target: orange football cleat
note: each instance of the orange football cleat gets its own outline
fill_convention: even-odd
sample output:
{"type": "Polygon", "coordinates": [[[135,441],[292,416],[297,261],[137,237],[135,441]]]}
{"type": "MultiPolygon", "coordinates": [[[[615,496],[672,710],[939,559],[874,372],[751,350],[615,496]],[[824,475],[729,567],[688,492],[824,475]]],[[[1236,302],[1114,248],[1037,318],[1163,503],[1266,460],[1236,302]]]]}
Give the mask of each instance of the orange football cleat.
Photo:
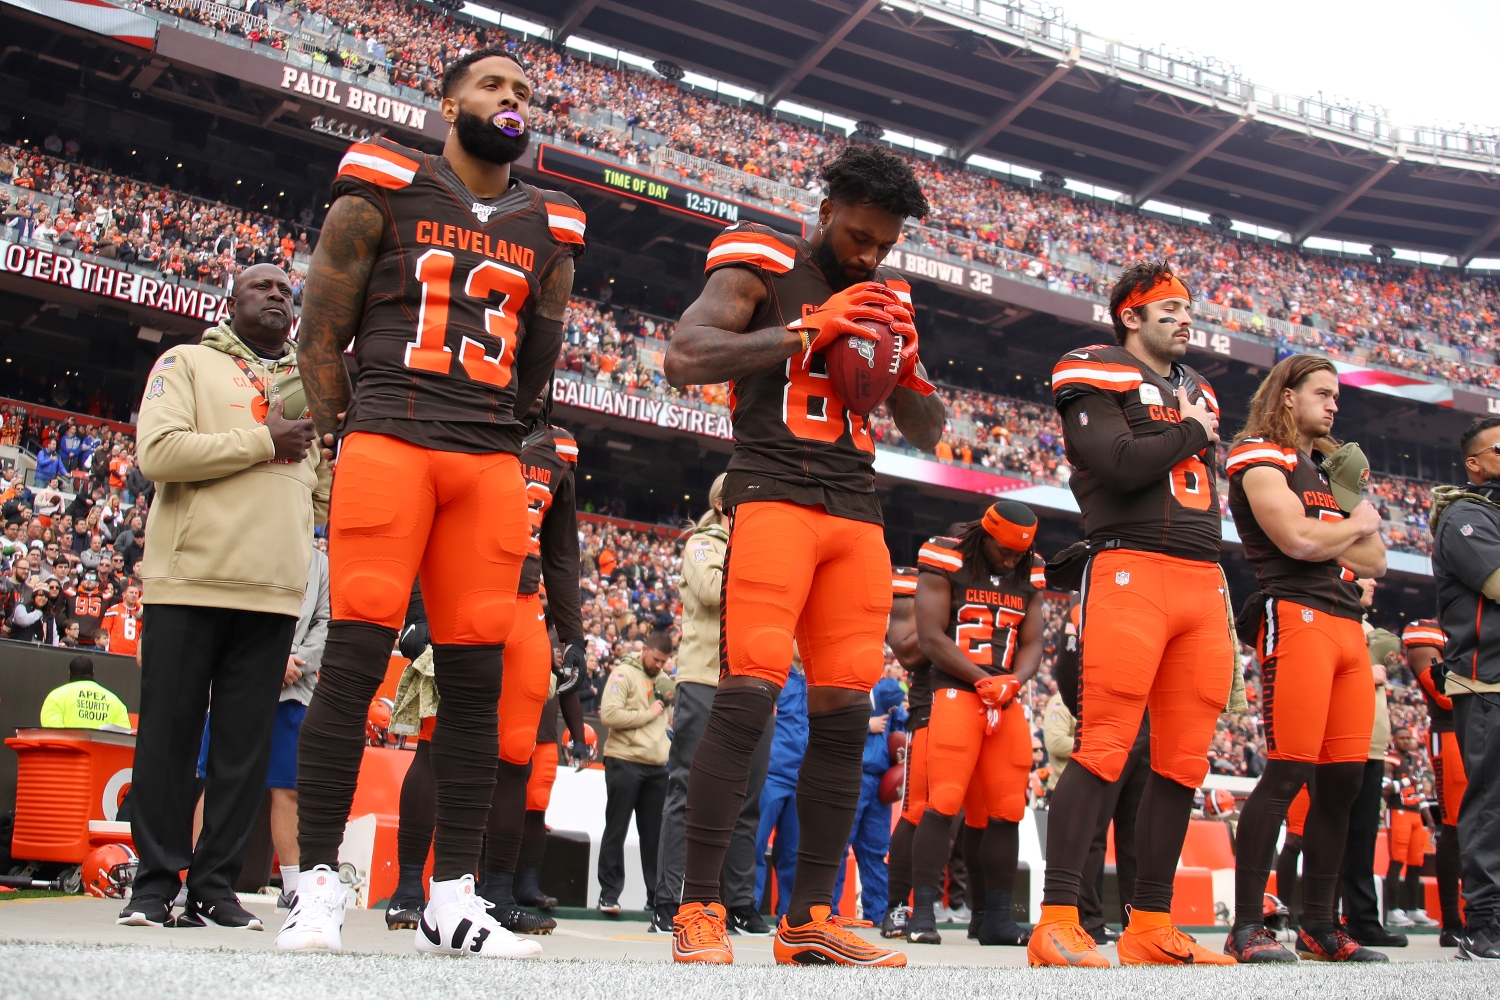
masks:
{"type": "Polygon", "coordinates": [[[813,906],[810,910],[812,920],[794,927],[783,917],[777,929],[773,950],[778,964],[811,964],[892,967],[904,967],[907,963],[907,956],[902,952],[872,945],[849,930],[846,922],[832,915],[829,906],[813,906]]]}
{"type": "Polygon", "coordinates": [[[695,902],[681,905],[673,919],[673,961],[683,963],[733,964],[733,948],[728,935],[725,908],[718,902],[706,904],[695,902]]]}
{"type": "Polygon", "coordinates": [[[1238,965],[1234,957],[1205,948],[1172,924],[1169,913],[1133,910],[1129,925],[1116,944],[1121,965],[1238,965]]]}
{"type": "Polygon", "coordinates": [[[1041,918],[1032,931],[1027,947],[1029,965],[1034,967],[1063,966],[1098,968],[1110,968],[1109,960],[1098,953],[1095,940],[1080,924],[1076,906],[1055,906],[1043,905],[1041,918]]]}

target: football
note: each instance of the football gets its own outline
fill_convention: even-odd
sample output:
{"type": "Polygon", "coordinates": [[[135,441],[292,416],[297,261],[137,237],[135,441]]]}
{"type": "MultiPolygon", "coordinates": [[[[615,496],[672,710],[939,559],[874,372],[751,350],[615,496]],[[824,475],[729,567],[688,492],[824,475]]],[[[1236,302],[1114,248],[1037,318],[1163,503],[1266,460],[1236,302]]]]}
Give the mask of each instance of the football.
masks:
{"type": "Polygon", "coordinates": [[[883,804],[891,804],[899,800],[902,796],[905,772],[905,763],[898,763],[889,768],[881,779],[878,790],[878,800],[883,804]]]}
{"type": "Polygon", "coordinates": [[[835,394],[847,409],[861,416],[866,416],[882,404],[894,390],[898,380],[903,338],[893,332],[888,324],[871,320],[858,320],[859,324],[877,333],[878,339],[868,340],[852,335],[839,338],[824,350],[827,373],[835,394]]]}

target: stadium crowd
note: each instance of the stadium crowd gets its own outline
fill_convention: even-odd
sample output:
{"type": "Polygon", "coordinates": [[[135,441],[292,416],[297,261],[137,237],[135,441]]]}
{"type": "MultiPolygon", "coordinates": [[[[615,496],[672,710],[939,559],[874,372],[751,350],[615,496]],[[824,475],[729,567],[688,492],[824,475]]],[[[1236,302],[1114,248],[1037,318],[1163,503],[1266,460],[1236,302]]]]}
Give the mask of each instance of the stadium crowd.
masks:
{"type": "Polygon", "coordinates": [[[6,238],[25,239],[57,249],[89,254],[157,271],[168,280],[190,279],[227,289],[242,268],[267,261],[289,271],[300,297],[303,269],[293,267],[297,254],[311,254],[308,231],[261,213],[189,196],[175,189],[132,179],[82,163],[79,143],[51,134],[38,150],[26,138],[21,145],[0,144],[0,175],[10,186],[0,186],[0,213],[6,238]]]}
{"type": "MultiPolygon", "coordinates": [[[[1102,296],[1117,268],[1140,255],[1165,257],[1205,301],[1244,312],[1223,320],[1230,327],[1266,335],[1290,346],[1336,354],[1459,383],[1500,388],[1500,373],[1493,356],[1500,339],[1500,281],[1494,278],[1312,253],[1129,211],[1109,203],[1007,182],[944,162],[920,158],[913,161],[935,211],[909,238],[1078,293],[1102,296]]],[[[435,95],[441,63],[458,52],[502,41],[534,75],[539,109],[532,129],[638,162],[650,159],[655,141],[716,166],[672,166],[687,180],[737,188],[759,177],[807,192],[807,198],[781,202],[793,210],[807,210],[820,196],[816,172],[846,141],[841,137],[697,93],[645,72],[596,63],[406,0],[257,0],[246,9],[210,3],[150,0],[148,5],[280,47],[288,45],[286,29],[245,27],[268,15],[298,38],[297,25],[316,19],[341,29],[339,47],[315,51],[315,58],[435,95]],[[624,130],[587,123],[586,115],[623,110],[624,130]]],[[[315,243],[310,208],[296,225],[252,211],[196,201],[178,192],[78,166],[78,142],[48,136],[48,156],[13,148],[0,151],[0,173],[10,162],[15,184],[64,197],[59,212],[7,197],[3,210],[11,232],[116,257],[223,287],[245,263],[290,259],[315,243]]]]}

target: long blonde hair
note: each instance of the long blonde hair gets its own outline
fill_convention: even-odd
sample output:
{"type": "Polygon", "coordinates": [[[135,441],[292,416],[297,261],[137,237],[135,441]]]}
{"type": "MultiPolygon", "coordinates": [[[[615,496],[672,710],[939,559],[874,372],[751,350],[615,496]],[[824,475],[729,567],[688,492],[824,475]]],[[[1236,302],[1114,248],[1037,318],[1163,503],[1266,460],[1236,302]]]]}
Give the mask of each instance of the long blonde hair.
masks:
{"type": "MultiPolygon", "coordinates": [[[[1285,389],[1297,390],[1312,373],[1326,371],[1337,377],[1337,369],[1329,359],[1320,355],[1299,354],[1286,357],[1274,367],[1258,388],[1251,402],[1249,415],[1244,427],[1235,438],[1235,444],[1249,437],[1262,438],[1286,448],[1298,447],[1299,436],[1291,411],[1283,402],[1285,389]]],[[[1339,442],[1330,437],[1323,437],[1313,444],[1316,450],[1328,455],[1338,448],[1339,442]]]]}

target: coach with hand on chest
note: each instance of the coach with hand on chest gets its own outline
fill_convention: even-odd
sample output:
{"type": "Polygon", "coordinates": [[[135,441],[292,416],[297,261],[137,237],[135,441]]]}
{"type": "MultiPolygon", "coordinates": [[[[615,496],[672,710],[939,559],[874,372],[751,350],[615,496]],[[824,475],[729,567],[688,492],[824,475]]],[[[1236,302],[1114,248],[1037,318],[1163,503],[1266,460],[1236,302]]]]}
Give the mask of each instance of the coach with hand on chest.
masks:
{"type": "Polygon", "coordinates": [[[206,331],[200,344],[176,347],[163,354],[149,373],[138,424],[138,464],[159,490],[145,536],[141,700],[133,795],[133,839],[141,860],[131,899],[116,922],[137,926],[222,926],[260,928],[260,921],[236,902],[232,881],[263,795],[278,699],[311,561],[316,494],[326,512],[327,480],[304,407],[294,348],[285,338],[292,322],[292,290],[286,274],[273,265],[256,265],[239,274],[229,301],[230,319],[206,331]],[[211,698],[210,743],[202,833],[194,846],[195,762],[211,698]],[[174,919],[171,911],[183,868],[188,870],[187,908],[174,919]]]}

